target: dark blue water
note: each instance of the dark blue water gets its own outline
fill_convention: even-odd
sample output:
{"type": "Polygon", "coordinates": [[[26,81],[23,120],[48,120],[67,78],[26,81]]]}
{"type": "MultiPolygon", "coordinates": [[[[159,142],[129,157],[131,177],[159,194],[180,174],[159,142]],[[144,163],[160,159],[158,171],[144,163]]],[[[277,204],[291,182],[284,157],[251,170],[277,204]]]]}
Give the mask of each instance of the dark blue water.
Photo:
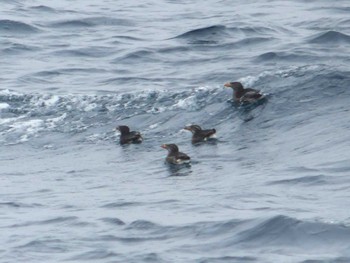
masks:
{"type": "Polygon", "coordinates": [[[44,1],[0,0],[0,187],[0,262],[239,262],[298,262],[303,263],[350,262],[350,214],[349,210],[350,184],[350,22],[348,1],[194,1],[44,1]],[[222,87],[226,81],[241,81],[244,85],[260,89],[269,96],[267,102],[248,109],[231,105],[232,91],[222,87]],[[173,168],[163,163],[167,152],[159,146],[164,143],[175,143],[192,158],[192,166],[173,168]],[[190,133],[182,129],[190,123],[217,129],[217,142],[193,147],[190,133]],[[120,146],[115,128],[122,123],[143,134],[144,142],[138,145],[120,146]]]}

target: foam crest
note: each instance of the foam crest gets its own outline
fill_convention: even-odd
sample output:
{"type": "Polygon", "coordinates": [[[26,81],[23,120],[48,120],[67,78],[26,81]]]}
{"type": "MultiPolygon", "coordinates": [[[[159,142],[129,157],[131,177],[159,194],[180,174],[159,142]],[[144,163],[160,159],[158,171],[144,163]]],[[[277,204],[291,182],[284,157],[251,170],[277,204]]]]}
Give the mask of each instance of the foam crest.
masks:
{"type": "Polygon", "coordinates": [[[270,70],[266,71],[264,71],[256,76],[252,76],[250,75],[239,79],[238,81],[242,82],[244,85],[249,86],[253,86],[254,84],[262,79],[270,77],[288,78],[288,77],[304,75],[306,72],[310,72],[310,73],[321,70],[323,66],[319,65],[308,65],[306,66],[295,66],[287,67],[287,68],[275,71],[270,70]]]}
{"type": "Polygon", "coordinates": [[[91,127],[99,127],[105,125],[113,120],[128,118],[142,114],[158,114],[167,111],[197,111],[216,100],[215,94],[218,90],[211,88],[197,88],[197,89],[175,92],[167,90],[153,91],[155,90],[145,90],[140,92],[136,92],[117,94],[95,95],[77,95],[69,94],[65,95],[45,94],[23,94],[7,90],[0,90],[0,111],[2,114],[0,118],[0,135],[3,141],[10,143],[18,143],[27,141],[31,138],[37,137],[40,133],[59,132],[68,132],[79,133],[91,127]]]}
{"type": "MultiPolygon", "coordinates": [[[[0,129],[1,141],[16,142],[23,142],[42,133],[58,132],[69,133],[80,133],[92,128],[102,127],[118,121],[138,116],[160,114],[157,121],[161,123],[169,117],[168,112],[198,112],[214,104],[221,103],[224,97],[218,94],[225,91],[220,87],[199,87],[194,89],[174,90],[147,90],[123,93],[95,94],[88,95],[78,94],[66,94],[62,95],[52,94],[23,94],[8,90],[0,90],[0,129]]],[[[270,87],[271,80],[277,80],[284,84],[286,78],[298,78],[307,75],[312,77],[325,70],[321,65],[314,66],[290,67],[276,71],[265,71],[256,76],[249,76],[239,79],[244,86],[251,87],[257,86],[263,90],[266,84],[270,87]]],[[[92,141],[101,137],[94,131],[96,138],[91,137],[92,141]]]]}

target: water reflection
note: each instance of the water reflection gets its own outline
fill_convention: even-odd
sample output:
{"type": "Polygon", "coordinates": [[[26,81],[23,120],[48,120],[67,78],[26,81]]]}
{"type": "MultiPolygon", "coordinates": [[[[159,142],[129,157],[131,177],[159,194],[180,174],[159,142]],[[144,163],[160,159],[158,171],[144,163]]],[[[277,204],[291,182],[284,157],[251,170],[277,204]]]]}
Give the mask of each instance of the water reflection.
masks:
{"type": "Polygon", "coordinates": [[[169,173],[169,176],[188,176],[192,173],[191,164],[184,164],[178,165],[166,163],[168,169],[167,169],[169,173]]]}

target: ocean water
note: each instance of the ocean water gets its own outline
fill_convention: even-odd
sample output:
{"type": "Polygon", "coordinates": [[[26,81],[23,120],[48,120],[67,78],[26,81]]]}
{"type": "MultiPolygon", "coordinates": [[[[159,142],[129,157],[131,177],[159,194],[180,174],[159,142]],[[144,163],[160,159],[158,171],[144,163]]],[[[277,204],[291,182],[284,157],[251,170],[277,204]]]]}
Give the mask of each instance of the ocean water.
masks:
{"type": "Polygon", "coordinates": [[[238,1],[216,0],[203,1],[115,1],[107,0],[75,1],[0,0],[0,220],[0,262],[187,262],[192,263],[253,262],[350,263],[350,103],[350,2],[344,0],[238,1]],[[232,91],[222,87],[226,81],[240,81],[246,86],[257,88],[268,94],[267,102],[250,108],[238,107],[231,103],[232,91]],[[192,165],[184,167],[170,167],[164,163],[167,152],[159,146],[164,143],[176,143],[182,151],[191,156],[192,165]],[[216,142],[195,146],[191,144],[191,134],[183,129],[188,123],[218,130],[216,142]],[[143,134],[143,144],[120,146],[115,128],[122,123],[143,134]]]}

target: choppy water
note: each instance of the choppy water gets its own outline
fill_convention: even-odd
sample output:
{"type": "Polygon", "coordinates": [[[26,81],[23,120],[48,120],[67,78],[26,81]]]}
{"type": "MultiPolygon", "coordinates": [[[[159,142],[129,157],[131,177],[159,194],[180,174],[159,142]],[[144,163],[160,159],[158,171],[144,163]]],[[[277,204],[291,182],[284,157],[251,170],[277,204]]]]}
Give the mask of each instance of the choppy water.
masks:
{"type": "Polygon", "coordinates": [[[350,3],[346,1],[191,1],[42,1],[0,0],[0,83],[0,187],[1,262],[301,262],[305,263],[350,262],[350,215],[349,211],[350,167],[350,68],[350,3]],[[223,88],[224,82],[236,80],[269,94],[268,102],[248,111],[235,107],[228,101],[233,93],[223,88]],[[166,152],[159,146],[163,143],[175,143],[192,158],[192,166],[173,169],[164,164],[166,152]],[[191,135],[181,128],[192,123],[217,130],[217,143],[194,146],[190,143],[191,135]],[[144,144],[121,147],[114,129],[120,123],[142,132],[145,139],[144,144]]]}

